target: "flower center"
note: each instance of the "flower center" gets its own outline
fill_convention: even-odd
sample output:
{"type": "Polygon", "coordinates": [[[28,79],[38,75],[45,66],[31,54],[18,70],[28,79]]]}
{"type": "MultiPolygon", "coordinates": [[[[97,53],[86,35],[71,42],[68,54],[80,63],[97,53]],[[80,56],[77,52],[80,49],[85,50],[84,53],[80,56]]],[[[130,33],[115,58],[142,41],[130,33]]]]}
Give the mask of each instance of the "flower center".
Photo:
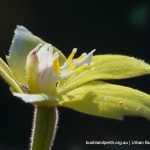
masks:
{"type": "Polygon", "coordinates": [[[30,52],[27,57],[26,66],[26,71],[28,82],[29,88],[31,93],[49,93],[53,95],[55,95],[57,93],[56,86],[56,82],[67,77],[71,76],[72,74],[77,73],[81,71],[87,67],[91,64],[92,57],[95,50],[93,50],[89,53],[88,54],[84,53],[78,58],[77,59],[73,59],[74,56],[78,49],[74,48],[69,56],[65,62],[62,66],[60,66],[59,61],[59,53],[57,52],[53,53],[53,47],[49,44],[42,45],[40,44],[30,52]]]}

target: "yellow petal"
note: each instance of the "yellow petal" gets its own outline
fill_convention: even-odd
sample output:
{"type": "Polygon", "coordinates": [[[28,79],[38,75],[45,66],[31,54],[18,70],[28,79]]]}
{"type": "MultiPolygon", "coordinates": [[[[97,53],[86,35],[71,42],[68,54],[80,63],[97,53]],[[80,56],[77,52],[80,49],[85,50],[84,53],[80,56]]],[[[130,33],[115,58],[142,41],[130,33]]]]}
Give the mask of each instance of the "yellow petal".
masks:
{"type": "Polygon", "coordinates": [[[97,116],[111,118],[120,120],[124,118],[122,117],[127,115],[132,116],[141,116],[150,119],[150,95],[147,94],[137,90],[127,87],[111,84],[105,82],[99,81],[94,81],[96,82],[91,82],[84,85],[80,87],[68,92],[69,93],[64,94],[63,98],[64,100],[59,101],[59,105],[65,107],[78,111],[83,113],[92,115],[97,116]]]}
{"type": "Polygon", "coordinates": [[[0,67],[0,74],[4,80],[8,83],[9,86],[13,88],[16,92],[23,93],[23,92],[17,83],[2,67],[0,67]]]}
{"type": "Polygon", "coordinates": [[[143,75],[150,74],[150,65],[141,60],[131,57],[120,55],[96,55],[98,56],[93,56],[92,61],[92,65],[84,70],[83,70],[77,74],[73,75],[65,80],[65,82],[61,82],[63,83],[58,85],[60,85],[58,89],[61,92],[65,92],[76,88],[84,84],[95,80],[110,79],[121,79],[139,76],[143,75]]]}
{"type": "Polygon", "coordinates": [[[0,58],[0,67],[10,76],[14,79],[14,74],[13,73],[7,64],[0,58]]]}

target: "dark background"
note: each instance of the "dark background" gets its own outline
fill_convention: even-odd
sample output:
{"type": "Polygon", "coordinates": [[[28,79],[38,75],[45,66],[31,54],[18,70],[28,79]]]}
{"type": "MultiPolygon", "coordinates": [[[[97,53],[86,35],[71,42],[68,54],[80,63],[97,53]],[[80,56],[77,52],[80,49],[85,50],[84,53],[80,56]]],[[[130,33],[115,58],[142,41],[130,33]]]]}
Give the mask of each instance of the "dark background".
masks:
{"type": "MultiPolygon", "coordinates": [[[[150,64],[150,2],[143,0],[126,0],[118,1],[114,0],[98,1],[68,1],[26,1],[15,0],[11,1],[6,0],[0,2],[0,56],[4,58],[8,52],[14,30],[17,24],[25,26],[35,34],[59,48],[67,55],[68,55],[73,47],[78,47],[78,55],[84,51],[87,52],[95,48],[97,49],[96,54],[104,54],[108,53],[117,54],[124,54],[143,59],[150,64]]],[[[107,146],[99,145],[97,146],[84,144],[86,140],[119,140],[123,141],[128,140],[150,140],[150,121],[139,117],[125,117],[124,121],[118,121],[110,119],[101,118],[85,115],[68,109],[60,108],[59,111],[59,125],[53,150],[124,150],[149,150],[150,146],[141,145],[131,146],[107,146]]],[[[32,114],[33,110],[32,106],[28,105],[13,97],[9,91],[8,87],[2,79],[0,81],[0,150],[28,150],[30,131],[32,120],[32,114]]],[[[132,79],[111,82],[128,86],[142,90],[148,93],[150,92],[150,76],[145,76],[132,79]]]]}

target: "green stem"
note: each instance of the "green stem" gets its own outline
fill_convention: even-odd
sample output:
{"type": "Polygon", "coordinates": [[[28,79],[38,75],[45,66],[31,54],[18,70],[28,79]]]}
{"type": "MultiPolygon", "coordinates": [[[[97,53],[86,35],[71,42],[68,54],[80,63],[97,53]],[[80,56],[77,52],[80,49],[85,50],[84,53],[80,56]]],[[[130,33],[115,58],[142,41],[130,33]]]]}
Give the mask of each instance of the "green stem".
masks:
{"type": "Polygon", "coordinates": [[[58,120],[57,115],[57,108],[51,107],[36,107],[35,109],[34,122],[32,134],[31,145],[31,150],[51,150],[52,146],[56,131],[57,121],[58,120]]]}

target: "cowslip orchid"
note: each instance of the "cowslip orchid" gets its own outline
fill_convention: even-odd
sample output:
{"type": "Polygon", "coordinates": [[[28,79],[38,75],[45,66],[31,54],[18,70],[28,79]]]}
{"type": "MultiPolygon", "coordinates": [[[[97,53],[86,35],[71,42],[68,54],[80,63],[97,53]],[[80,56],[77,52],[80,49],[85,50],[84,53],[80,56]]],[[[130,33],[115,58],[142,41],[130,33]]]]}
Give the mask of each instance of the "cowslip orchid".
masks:
{"type": "Polygon", "coordinates": [[[0,57],[0,75],[8,84],[13,95],[27,103],[34,105],[35,111],[33,130],[30,150],[48,150],[52,148],[52,145],[55,135],[58,118],[57,115],[57,107],[66,107],[86,114],[103,117],[121,120],[125,115],[136,116],[141,116],[150,119],[150,95],[132,88],[109,83],[109,80],[122,79],[140,76],[150,74],[150,65],[141,60],[132,57],[121,55],[113,55],[109,54],[101,55],[95,55],[95,50],[89,51],[91,52],[81,54],[79,57],[75,57],[77,50],[75,47],[67,58],[64,56],[63,51],[58,50],[57,48],[34,35],[23,26],[17,26],[13,40],[10,48],[9,53],[6,57],[7,62],[4,62],[0,57]]]}

